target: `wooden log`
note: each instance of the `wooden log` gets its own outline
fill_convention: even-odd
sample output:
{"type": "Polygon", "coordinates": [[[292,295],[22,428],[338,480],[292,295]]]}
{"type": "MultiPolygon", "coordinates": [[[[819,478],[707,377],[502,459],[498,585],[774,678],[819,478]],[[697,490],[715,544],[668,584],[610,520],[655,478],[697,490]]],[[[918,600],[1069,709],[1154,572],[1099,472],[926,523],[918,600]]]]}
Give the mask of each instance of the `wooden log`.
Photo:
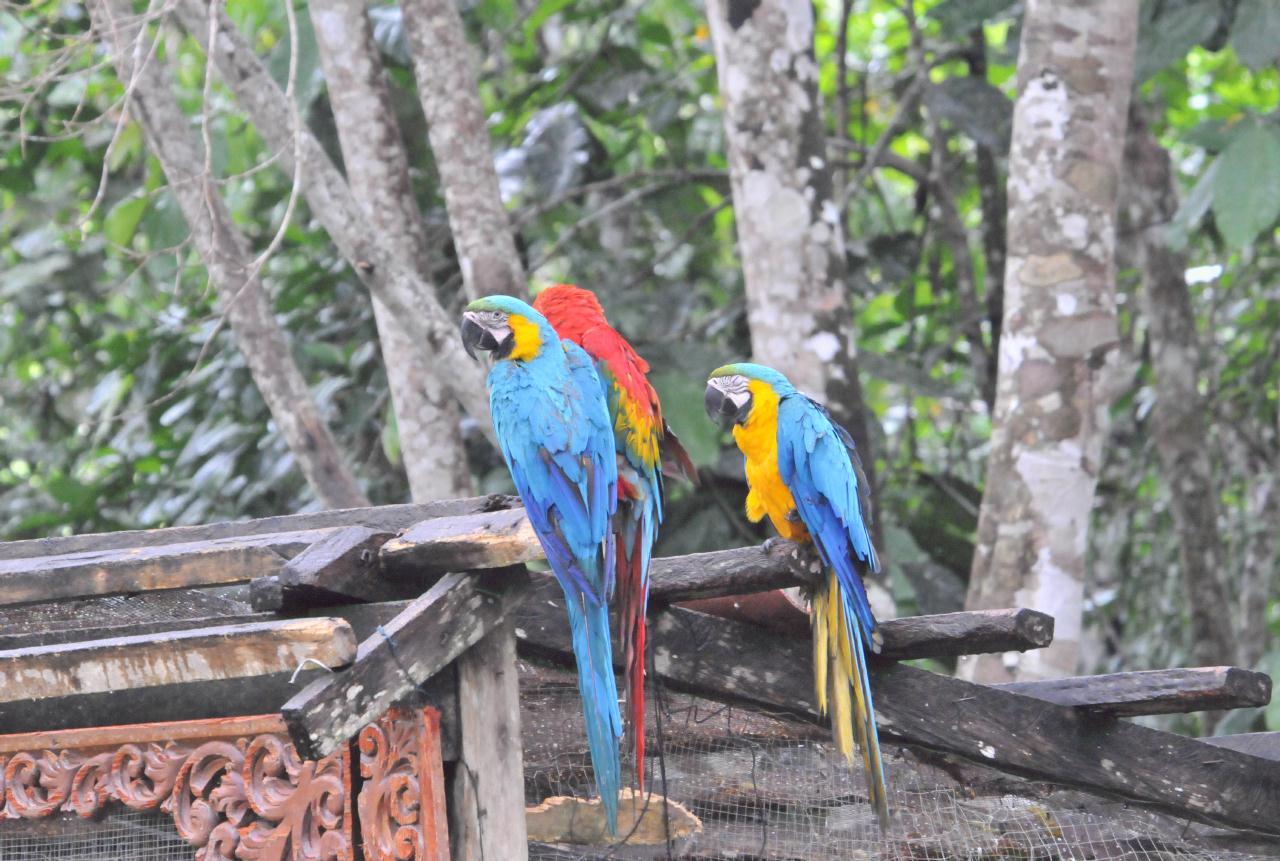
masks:
{"type": "Polygon", "coordinates": [[[1273,682],[1266,674],[1233,667],[1203,667],[1144,671],[1000,684],[1000,689],[1033,697],[1060,705],[1075,707],[1098,715],[1129,716],[1184,713],[1205,710],[1228,709],[1263,706],[1270,702],[1273,682]]]}
{"type": "Polygon", "coordinates": [[[94,596],[234,584],[281,572],[288,558],[312,545],[323,533],[305,531],[241,537],[149,547],[91,551],[31,559],[25,558],[0,561],[0,606],[45,602],[94,596]]]}
{"type": "Polygon", "coordinates": [[[657,559],[651,565],[650,600],[672,603],[720,596],[748,594],[813,583],[820,571],[812,554],[792,542],[772,538],[760,545],[728,550],[657,559]]]}
{"type": "Polygon", "coordinates": [[[281,708],[296,747],[305,757],[318,759],[326,756],[412,689],[425,682],[513,612],[527,589],[529,579],[522,566],[490,572],[449,574],[360,644],[351,669],[315,681],[281,708]]]}
{"type": "Polygon", "coordinates": [[[180,631],[161,635],[144,635],[0,652],[0,702],[49,699],[72,695],[265,675],[292,670],[307,659],[331,668],[348,665],[355,655],[356,641],[349,625],[341,620],[324,618],[281,621],[180,631]]]}
{"type": "MultiPolygon", "coordinates": [[[[1053,618],[1037,611],[1022,609],[978,611],[911,617],[882,621],[878,627],[884,642],[879,658],[886,660],[904,660],[1041,648],[1052,640],[1053,618]]],[[[538,580],[535,592],[516,612],[516,637],[535,651],[546,645],[554,652],[563,652],[569,649],[569,638],[562,590],[551,577],[543,577],[538,580]]],[[[746,631],[764,631],[753,626],[743,626],[746,631]]],[[[621,657],[615,648],[615,659],[621,657]]]]}
{"type": "Polygon", "coordinates": [[[362,526],[381,531],[396,531],[433,517],[455,516],[517,507],[521,504],[517,497],[497,495],[365,508],[326,511],[202,525],[150,530],[137,530],[36,539],[0,543],[0,560],[43,557],[91,551],[101,551],[197,542],[289,532],[362,526]]]}
{"type": "Polygon", "coordinates": [[[528,858],[518,676],[515,641],[509,617],[457,658],[457,666],[460,749],[458,766],[451,773],[449,813],[450,857],[456,861],[482,861],[496,858],[516,860],[528,858]]]}
{"type": "Polygon", "coordinates": [[[290,560],[277,575],[255,579],[250,588],[251,605],[258,611],[294,610],[313,606],[356,601],[374,602],[405,597],[403,590],[379,574],[378,551],[394,534],[390,532],[373,530],[362,526],[349,526],[332,531],[290,560]]]}
{"type": "Polygon", "coordinates": [[[389,573],[418,576],[455,571],[501,568],[543,558],[543,550],[522,508],[472,515],[426,520],[415,525],[384,545],[381,552],[382,564],[389,573]]]}
{"type": "Polygon", "coordinates": [[[1225,748],[1269,760],[1280,761],[1280,732],[1266,732],[1244,733],[1223,736],[1200,738],[1201,741],[1213,746],[1225,748]]]}
{"type": "MultiPolygon", "coordinates": [[[[977,685],[900,664],[879,664],[871,669],[881,736],[950,753],[1011,772],[1129,799],[1202,821],[1280,835],[1280,771],[1268,760],[1122,721],[1095,718],[1078,710],[997,688],[977,685]]],[[[655,672],[674,687],[706,697],[745,702],[818,721],[812,680],[810,643],[800,638],[778,636],[729,621],[676,608],[660,614],[651,629],[655,672]]]]}

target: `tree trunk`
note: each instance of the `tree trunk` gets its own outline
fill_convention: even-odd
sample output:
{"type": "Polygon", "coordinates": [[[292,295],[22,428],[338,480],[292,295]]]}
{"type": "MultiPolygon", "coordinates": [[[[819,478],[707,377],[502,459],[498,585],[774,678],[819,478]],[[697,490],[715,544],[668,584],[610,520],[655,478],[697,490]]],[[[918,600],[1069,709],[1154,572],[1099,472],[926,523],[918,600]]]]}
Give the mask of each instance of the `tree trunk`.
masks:
{"type": "Polygon", "coordinates": [[[989,462],[967,604],[970,609],[1023,606],[1050,612],[1057,620],[1053,646],[1021,656],[989,656],[962,662],[959,673],[977,681],[994,682],[1075,674],[1079,650],[1087,536],[1109,406],[1124,359],[1120,350],[1114,287],[1115,208],[1134,61],[1138,0],[1095,0],[1075,3],[1029,0],[1024,14],[1008,184],[1008,242],[996,405],[989,462]]]}
{"type": "Polygon", "coordinates": [[[512,227],[501,198],[472,54],[455,0],[405,0],[402,4],[405,31],[410,45],[420,98],[429,124],[429,138],[437,164],[466,295],[473,299],[483,295],[502,294],[525,298],[528,294],[524,271],[516,249],[512,227]]]}
{"type": "Polygon", "coordinates": [[[854,437],[874,491],[874,455],[858,374],[852,329],[853,313],[847,290],[844,235],[825,146],[817,67],[813,57],[814,11],[811,4],[764,0],[708,0],[707,11],[724,107],[733,200],[744,273],[754,359],[784,372],[797,387],[824,402],[854,437]]]}
{"type": "Polygon", "coordinates": [[[328,508],[368,507],[368,500],[341,455],[292,356],[287,338],[274,316],[274,310],[257,273],[249,243],[234,224],[191,133],[189,119],[177,103],[172,75],[163,59],[152,57],[136,68],[139,22],[127,0],[96,0],[88,5],[95,29],[109,42],[120,79],[127,86],[133,81],[129,110],[142,129],[150,150],[161,163],[171,191],[180,206],[194,242],[219,297],[237,343],[274,420],[313,491],[328,508]]]}
{"type": "Polygon", "coordinates": [[[222,9],[206,0],[176,0],[174,10],[181,24],[206,51],[212,51],[213,62],[253,124],[277,156],[282,169],[292,171],[295,155],[302,161],[302,191],[313,214],[369,290],[393,312],[415,340],[432,354],[436,377],[442,379],[488,439],[495,441],[482,368],[466,356],[458,335],[457,322],[422,285],[421,275],[409,263],[401,261],[377,232],[369,230],[366,217],[352,195],[348,185],[306,126],[294,129],[289,102],[247,40],[222,9]],[[209,18],[212,13],[216,30],[212,46],[209,42],[209,18]]]}
{"type": "Polygon", "coordinates": [[[1178,209],[1177,190],[1170,157],[1153,135],[1135,106],[1126,141],[1121,211],[1127,224],[1134,227],[1136,241],[1157,397],[1154,412],[1155,437],[1163,475],[1171,490],[1171,508],[1177,532],[1184,600],[1190,614],[1192,643],[1189,652],[1194,663],[1205,666],[1233,664],[1237,659],[1237,640],[1225,567],[1226,558],[1219,528],[1219,495],[1207,446],[1206,405],[1198,386],[1202,362],[1198,335],[1185,275],[1188,264],[1186,253],[1172,249],[1165,238],[1167,226],[1178,209]]]}
{"type": "MultiPolygon", "coordinates": [[[[410,182],[407,156],[364,5],[343,0],[312,0],[309,7],[343,155],[348,183],[371,228],[383,236],[391,251],[404,263],[422,273],[430,272],[424,226],[410,182]]],[[[431,366],[431,356],[376,296],[373,305],[405,466],[414,501],[466,496],[471,485],[459,427],[459,412],[449,390],[431,366]]],[[[415,285],[415,307],[428,305],[433,286],[419,280],[415,285]]]]}

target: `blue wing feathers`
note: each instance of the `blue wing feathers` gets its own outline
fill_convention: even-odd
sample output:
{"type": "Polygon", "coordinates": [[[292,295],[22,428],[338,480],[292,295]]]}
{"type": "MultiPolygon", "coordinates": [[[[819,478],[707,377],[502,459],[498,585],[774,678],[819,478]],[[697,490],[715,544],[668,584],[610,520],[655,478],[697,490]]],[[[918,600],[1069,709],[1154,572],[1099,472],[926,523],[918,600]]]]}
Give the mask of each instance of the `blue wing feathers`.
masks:
{"type": "Polygon", "coordinates": [[[488,382],[495,427],[500,446],[530,520],[566,598],[592,764],[611,832],[615,831],[619,782],[619,743],[622,732],[613,666],[607,604],[614,582],[615,548],[610,522],[617,505],[617,467],[614,438],[603,387],[589,359],[581,349],[567,342],[559,355],[549,343],[538,358],[522,362],[499,361],[490,372],[488,382]]]}

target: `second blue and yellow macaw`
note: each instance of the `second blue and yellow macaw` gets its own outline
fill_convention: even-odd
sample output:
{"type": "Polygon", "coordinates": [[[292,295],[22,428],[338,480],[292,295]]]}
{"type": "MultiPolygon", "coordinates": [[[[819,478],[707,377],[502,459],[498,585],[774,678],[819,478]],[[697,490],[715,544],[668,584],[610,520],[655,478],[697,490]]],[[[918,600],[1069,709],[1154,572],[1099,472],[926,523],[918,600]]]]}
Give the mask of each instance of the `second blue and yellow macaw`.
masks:
{"type": "Polygon", "coordinates": [[[619,745],[622,729],[614,671],[607,604],[614,588],[615,542],[610,522],[617,505],[617,466],[613,429],[605,393],[591,358],[577,345],[560,339],[546,319],[525,302],[507,296],[490,296],[470,303],[462,319],[462,338],[469,354],[476,348],[491,352],[496,361],[487,378],[493,421],[499,444],[530,521],[565,596],[594,775],[611,832],[615,834],[620,780],[619,745]]]}
{"type": "Polygon", "coordinates": [[[713,370],[706,390],[706,407],[712,418],[733,423],[733,436],[744,456],[748,487],[746,514],[754,523],[767,515],[782,538],[813,543],[825,568],[825,582],[812,592],[812,616],[816,695],[821,713],[830,712],[837,749],[852,762],[855,737],[861,749],[870,799],[883,827],[888,823],[887,797],[866,660],[866,650],[879,651],[876,627],[860,572],[880,569],[870,535],[869,486],[850,435],[832,420],[826,409],[797,390],[782,373],[762,365],[738,362],[713,370]]]}

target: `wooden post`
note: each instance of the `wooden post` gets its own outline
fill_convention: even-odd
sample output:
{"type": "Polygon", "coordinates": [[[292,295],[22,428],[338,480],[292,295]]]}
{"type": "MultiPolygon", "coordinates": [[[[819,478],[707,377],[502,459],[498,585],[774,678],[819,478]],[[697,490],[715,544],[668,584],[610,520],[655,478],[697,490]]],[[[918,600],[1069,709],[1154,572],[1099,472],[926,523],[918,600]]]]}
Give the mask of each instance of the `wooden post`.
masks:
{"type": "Polygon", "coordinates": [[[510,617],[457,659],[460,733],[460,755],[449,785],[449,830],[453,861],[528,861],[515,635],[510,617]]]}

